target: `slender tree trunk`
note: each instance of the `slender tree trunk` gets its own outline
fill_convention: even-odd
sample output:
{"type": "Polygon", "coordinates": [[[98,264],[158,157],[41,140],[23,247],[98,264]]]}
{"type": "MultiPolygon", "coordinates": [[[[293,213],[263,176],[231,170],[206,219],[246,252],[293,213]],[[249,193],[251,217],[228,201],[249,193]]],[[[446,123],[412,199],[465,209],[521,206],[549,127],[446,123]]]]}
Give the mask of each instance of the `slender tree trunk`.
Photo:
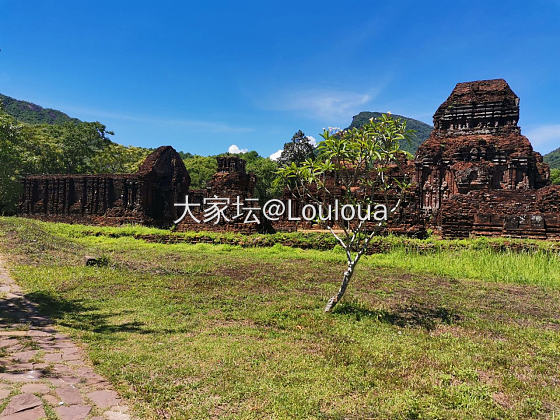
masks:
{"type": "Polygon", "coordinates": [[[351,279],[354,272],[355,267],[359,259],[358,257],[354,260],[349,261],[347,270],[345,271],[341,285],[337,294],[331,297],[328,302],[324,310],[326,312],[331,312],[334,307],[340,300],[343,296],[351,279]]]}

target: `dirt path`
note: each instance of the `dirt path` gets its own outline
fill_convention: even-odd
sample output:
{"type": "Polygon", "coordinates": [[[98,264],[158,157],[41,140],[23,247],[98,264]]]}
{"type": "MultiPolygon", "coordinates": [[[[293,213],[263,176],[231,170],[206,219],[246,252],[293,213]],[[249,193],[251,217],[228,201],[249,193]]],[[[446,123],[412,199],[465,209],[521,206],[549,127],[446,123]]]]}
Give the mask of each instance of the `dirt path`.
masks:
{"type": "Polygon", "coordinates": [[[48,318],[41,316],[33,303],[26,299],[7,271],[4,261],[0,255],[0,420],[33,420],[47,417],[65,420],[95,419],[122,420],[131,419],[126,406],[106,380],[94,372],[84,352],[70,340],[68,336],[57,332],[48,318]]]}

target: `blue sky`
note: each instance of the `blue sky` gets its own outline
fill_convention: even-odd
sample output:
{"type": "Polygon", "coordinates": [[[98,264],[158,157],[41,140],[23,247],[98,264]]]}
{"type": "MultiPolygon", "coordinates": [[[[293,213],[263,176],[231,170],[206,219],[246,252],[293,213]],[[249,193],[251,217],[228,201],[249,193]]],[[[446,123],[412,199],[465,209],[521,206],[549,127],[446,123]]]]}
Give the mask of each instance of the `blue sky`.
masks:
{"type": "Polygon", "coordinates": [[[150,147],[169,144],[179,150],[206,155],[224,152],[232,145],[268,156],[279,149],[299,129],[316,138],[325,126],[347,127],[353,115],[362,110],[392,112],[430,122],[436,107],[443,102],[457,82],[504,77],[521,99],[521,127],[539,152],[547,152],[560,146],[560,0],[514,1],[451,1],[442,2],[314,1],[250,2],[132,1],[0,0],[0,93],[61,110],[83,120],[102,122],[115,132],[115,142],[150,147]]]}

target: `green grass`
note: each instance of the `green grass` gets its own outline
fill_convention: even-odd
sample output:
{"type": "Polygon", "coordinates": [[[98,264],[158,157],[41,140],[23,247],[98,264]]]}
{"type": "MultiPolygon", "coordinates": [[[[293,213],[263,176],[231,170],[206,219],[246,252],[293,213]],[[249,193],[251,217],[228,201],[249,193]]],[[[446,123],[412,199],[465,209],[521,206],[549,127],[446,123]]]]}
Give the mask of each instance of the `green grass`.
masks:
{"type": "Polygon", "coordinates": [[[451,251],[427,253],[410,252],[405,250],[395,250],[387,253],[372,255],[366,264],[378,265],[384,267],[394,267],[417,273],[427,273],[461,279],[477,279],[485,281],[491,281],[522,284],[528,284],[548,286],[556,288],[560,286],[560,259],[557,255],[540,251],[519,253],[510,251],[502,252],[497,252],[487,249],[476,250],[467,249],[451,251]]]}
{"type": "MultiPolygon", "coordinates": [[[[273,234],[254,234],[248,235],[231,232],[179,232],[143,226],[131,225],[119,227],[108,227],[64,224],[65,223],[52,224],[37,222],[44,229],[51,233],[74,238],[81,238],[91,236],[100,236],[116,238],[123,237],[129,237],[159,243],[203,243],[237,245],[244,247],[267,247],[277,245],[282,245],[307,249],[328,250],[332,249],[337,245],[337,241],[330,233],[316,232],[281,232],[273,234]]],[[[421,252],[468,249],[481,250],[485,249],[497,251],[527,252],[538,251],[560,253],[560,242],[509,238],[485,238],[449,240],[440,240],[436,238],[419,239],[391,235],[375,237],[371,242],[370,250],[374,252],[401,249],[421,252]]]]}
{"type": "Polygon", "coordinates": [[[43,223],[23,219],[0,218],[0,243],[16,279],[40,308],[84,345],[97,370],[109,378],[142,418],[310,418],[325,419],[366,418],[425,419],[554,418],[560,414],[560,287],[560,262],[551,245],[529,241],[512,241],[537,251],[518,251],[519,245],[497,252],[499,240],[405,242],[394,237],[380,240],[393,243],[388,252],[365,257],[343,301],[330,316],[321,312],[327,298],[335,292],[344,267],[344,255],[338,251],[305,250],[278,245],[252,248],[229,244],[181,243],[165,244],[139,239],[143,235],[171,235],[167,232],[138,227],[102,228],[43,223]],[[109,267],[83,267],[83,255],[107,256],[109,267]]]}

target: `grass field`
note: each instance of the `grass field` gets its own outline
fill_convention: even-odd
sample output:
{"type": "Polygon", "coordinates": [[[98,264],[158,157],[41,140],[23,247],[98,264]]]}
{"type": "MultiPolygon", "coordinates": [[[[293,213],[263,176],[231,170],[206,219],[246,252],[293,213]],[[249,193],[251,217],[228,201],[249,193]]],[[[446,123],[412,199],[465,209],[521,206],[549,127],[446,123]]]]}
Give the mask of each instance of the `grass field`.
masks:
{"type": "Polygon", "coordinates": [[[305,250],[278,245],[255,248],[226,244],[157,243],[137,237],[162,233],[145,228],[97,228],[44,223],[24,219],[0,218],[0,246],[10,263],[12,274],[30,297],[66,331],[82,343],[99,372],[107,376],[142,418],[302,418],[335,419],[354,418],[423,419],[559,418],[560,412],[560,260],[552,245],[526,241],[535,251],[497,251],[491,242],[465,241],[460,248],[442,240],[427,252],[421,247],[395,246],[384,253],[367,256],[360,265],[345,298],[332,315],[321,312],[327,298],[335,292],[344,267],[344,255],[338,251],[305,250]],[[84,267],[83,255],[107,256],[108,267],[84,267]]]}

